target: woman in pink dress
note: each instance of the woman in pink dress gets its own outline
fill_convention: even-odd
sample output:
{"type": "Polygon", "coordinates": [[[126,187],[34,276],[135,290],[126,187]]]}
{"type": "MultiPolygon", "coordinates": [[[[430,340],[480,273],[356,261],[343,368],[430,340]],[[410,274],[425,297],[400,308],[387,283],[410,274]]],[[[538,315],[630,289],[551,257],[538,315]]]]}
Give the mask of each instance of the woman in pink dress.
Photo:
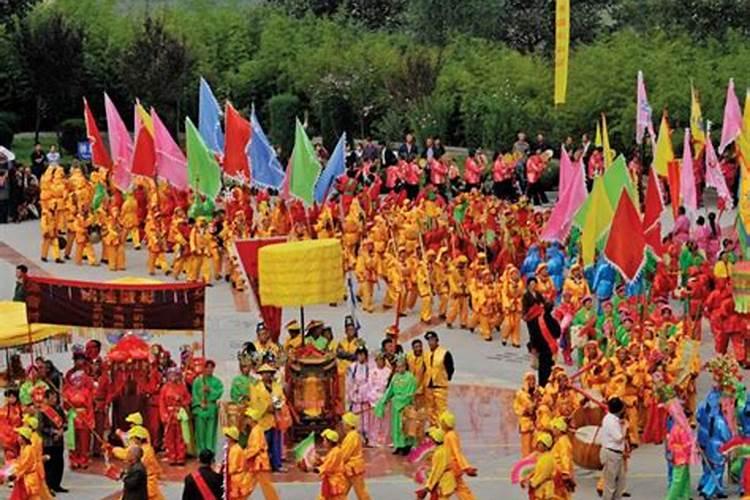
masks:
{"type": "Polygon", "coordinates": [[[693,232],[693,239],[696,243],[699,249],[703,251],[707,258],[710,260],[708,247],[710,239],[711,233],[710,229],[706,226],[706,222],[704,216],[699,216],[696,220],[696,226],[693,232]]]}
{"type": "Polygon", "coordinates": [[[708,244],[707,256],[712,263],[716,261],[721,245],[722,236],[721,232],[721,228],[717,220],[716,212],[710,212],[708,215],[708,225],[710,232],[708,244]]]}
{"type": "MultiPolygon", "coordinates": [[[[376,355],[375,364],[370,371],[369,380],[369,396],[370,406],[374,408],[385,392],[391,375],[391,367],[387,364],[384,356],[381,352],[376,355]]],[[[369,443],[374,446],[386,446],[388,437],[388,426],[389,418],[384,418],[380,419],[374,418],[372,421],[372,428],[369,443]]]]}
{"type": "Polygon", "coordinates": [[[675,218],[673,233],[673,241],[677,243],[680,247],[690,239],[690,221],[687,216],[685,208],[681,205],[678,209],[678,214],[676,220],[675,218]]]}

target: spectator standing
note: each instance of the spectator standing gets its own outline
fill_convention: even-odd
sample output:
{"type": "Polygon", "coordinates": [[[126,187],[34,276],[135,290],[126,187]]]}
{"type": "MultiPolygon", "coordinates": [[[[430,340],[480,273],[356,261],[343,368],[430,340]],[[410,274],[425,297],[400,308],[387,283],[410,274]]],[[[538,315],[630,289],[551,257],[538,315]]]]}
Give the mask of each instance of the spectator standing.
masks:
{"type": "Polygon", "coordinates": [[[143,450],[138,446],[133,446],[128,449],[127,459],[128,467],[123,473],[121,477],[123,484],[123,490],[121,500],[148,500],[147,481],[147,475],[146,470],[142,462],[143,450]]]}
{"type": "Polygon", "coordinates": [[[524,160],[528,155],[530,147],[526,139],[526,134],[523,132],[518,132],[517,139],[512,148],[512,152],[514,155],[518,155],[524,160]]]}
{"type": "Polygon", "coordinates": [[[13,298],[13,301],[20,302],[25,302],[26,296],[26,281],[28,270],[27,266],[21,264],[16,267],[16,280],[13,298]]]}
{"type": "Polygon", "coordinates": [[[405,137],[404,143],[400,146],[399,151],[399,157],[409,162],[415,160],[419,155],[419,150],[414,141],[414,137],[412,133],[407,133],[405,137]]]}
{"type": "Polygon", "coordinates": [[[39,407],[39,417],[43,448],[43,453],[50,458],[44,462],[45,478],[48,488],[55,493],[67,493],[68,489],[62,488],[61,483],[64,471],[64,433],[66,426],[65,414],[60,406],[56,389],[48,389],[45,394],[45,403],[39,407]]]}
{"type": "Polygon", "coordinates": [[[209,450],[202,450],[199,455],[199,459],[200,465],[198,469],[185,476],[182,500],[209,500],[212,498],[217,500],[223,498],[223,477],[213,469],[214,453],[209,450]]]}
{"type": "Polygon", "coordinates": [[[49,151],[46,156],[47,162],[50,165],[55,166],[59,166],[61,156],[57,149],[57,146],[53,144],[50,146],[49,151]]]}
{"type": "Polygon", "coordinates": [[[601,445],[600,458],[603,465],[604,488],[602,498],[606,500],[616,500],[621,498],[625,488],[626,480],[626,472],[625,461],[627,453],[626,444],[627,424],[622,418],[624,411],[624,404],[619,398],[615,397],[608,401],[608,412],[603,419],[600,433],[601,445]]]}
{"type": "Polygon", "coordinates": [[[535,143],[533,149],[533,153],[537,154],[546,151],[550,148],[546,142],[543,134],[537,134],[535,143]]]}
{"type": "Polygon", "coordinates": [[[42,148],[41,144],[36,143],[32,152],[30,156],[32,173],[39,179],[43,173],[46,167],[46,156],[42,148]]]}
{"type": "Polygon", "coordinates": [[[433,153],[434,159],[439,160],[445,155],[445,147],[443,146],[440,137],[435,137],[433,145],[433,153]]]}
{"type": "Polygon", "coordinates": [[[365,161],[374,161],[378,159],[380,155],[380,153],[378,145],[374,143],[372,137],[368,136],[362,149],[362,159],[365,161]]]}

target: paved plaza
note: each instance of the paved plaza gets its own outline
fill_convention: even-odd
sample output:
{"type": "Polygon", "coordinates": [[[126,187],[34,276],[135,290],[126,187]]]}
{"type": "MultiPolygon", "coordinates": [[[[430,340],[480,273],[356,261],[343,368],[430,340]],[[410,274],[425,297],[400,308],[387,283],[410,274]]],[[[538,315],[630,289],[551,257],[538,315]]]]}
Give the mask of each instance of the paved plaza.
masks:
{"type": "MultiPolygon", "coordinates": [[[[529,369],[529,360],[525,351],[502,346],[497,338],[490,344],[477,335],[461,330],[449,330],[440,324],[433,327],[440,335],[441,343],[453,353],[457,371],[451,391],[450,405],[458,416],[458,427],[466,454],[479,470],[479,477],[468,480],[478,499],[522,499],[528,497],[520,488],[510,483],[509,470],[518,457],[519,450],[515,419],[511,406],[513,394],[524,372],[529,369]]],[[[65,264],[43,263],[39,260],[39,230],[36,221],[17,225],[0,225],[0,298],[7,299],[12,295],[15,264],[26,263],[32,274],[44,273],[50,276],[94,281],[105,281],[124,276],[147,277],[145,266],[146,251],[127,251],[127,272],[113,273],[102,267],[75,266],[71,261],[65,264]]],[[[228,284],[221,283],[207,289],[206,354],[217,362],[217,375],[223,380],[227,393],[231,379],[236,373],[236,353],[243,342],[254,339],[254,327],[259,317],[252,298],[232,292],[228,284]]],[[[387,449],[368,451],[368,483],[373,499],[409,499],[416,488],[409,466],[391,456],[387,449]]],[[[635,451],[629,467],[628,489],[636,499],[655,499],[664,497],[666,489],[664,450],[662,446],[646,445],[635,451]]],[[[65,472],[64,484],[72,491],[59,497],[83,500],[116,497],[119,484],[99,475],[65,472]]],[[[292,500],[315,499],[319,486],[316,475],[296,472],[274,476],[282,498],[292,500]]],[[[361,334],[371,348],[379,344],[385,328],[394,322],[394,313],[359,314],[361,334]]],[[[314,306],[305,309],[305,319],[320,319],[333,326],[336,337],[343,335],[343,319],[349,307],[314,306]]],[[[579,470],[577,474],[579,486],[574,498],[587,500],[597,498],[594,486],[597,477],[593,472],[579,470]]],[[[176,357],[181,344],[200,341],[200,335],[168,334],[157,338],[176,357]]],[[[421,336],[426,329],[414,313],[400,320],[405,339],[421,336]]],[[[174,480],[162,484],[167,499],[180,498],[182,486],[177,479],[190,469],[170,473],[174,480]]],[[[70,366],[70,353],[49,353],[50,357],[63,372],[70,366]]],[[[711,338],[704,323],[703,355],[706,360],[712,355],[711,338]]],[[[710,378],[704,373],[699,380],[700,394],[705,394],[710,378]]],[[[286,309],[282,323],[299,316],[299,310],[286,309]]],[[[699,467],[693,467],[693,485],[697,484],[699,467]]],[[[724,214],[723,226],[731,224],[730,214],[724,214]]],[[[5,492],[0,490],[0,498],[5,498],[5,492]]],[[[257,491],[252,498],[262,498],[257,491]]]]}

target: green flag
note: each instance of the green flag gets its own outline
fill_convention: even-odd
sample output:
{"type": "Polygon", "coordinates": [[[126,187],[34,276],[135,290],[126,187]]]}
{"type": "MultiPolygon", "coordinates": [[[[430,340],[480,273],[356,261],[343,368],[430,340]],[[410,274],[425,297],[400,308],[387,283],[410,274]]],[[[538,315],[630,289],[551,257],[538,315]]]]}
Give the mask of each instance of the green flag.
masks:
{"type": "Polygon", "coordinates": [[[206,146],[198,131],[190,119],[186,117],[186,137],[189,185],[195,190],[213,199],[218,195],[221,188],[221,172],[218,164],[213,154],[206,146]]]}
{"type": "Polygon", "coordinates": [[[453,212],[453,218],[457,224],[461,224],[465,218],[466,213],[468,206],[468,200],[464,200],[461,204],[455,206],[453,212]]]}
{"type": "Polygon", "coordinates": [[[320,164],[317,158],[313,145],[307,136],[301,123],[297,119],[295,134],[295,143],[289,168],[290,168],[289,193],[303,200],[308,205],[312,205],[314,201],[314,188],[321,170],[320,164]]]}
{"type": "Polygon", "coordinates": [[[91,209],[94,211],[98,210],[107,195],[106,190],[103,184],[97,182],[92,199],[91,205],[91,209]]]}
{"type": "Polygon", "coordinates": [[[309,470],[311,470],[314,464],[315,450],[315,433],[311,432],[308,436],[294,447],[295,463],[302,464],[309,470]]]}
{"type": "MultiPolygon", "coordinates": [[[[623,188],[627,191],[636,207],[640,207],[637,191],[629,175],[624,157],[620,154],[601,177],[603,184],[603,188],[609,201],[610,206],[615,207],[619,204],[619,198],[623,188]]],[[[583,228],[585,224],[592,202],[593,189],[574,218],[573,225],[579,228],[583,228]]]]}

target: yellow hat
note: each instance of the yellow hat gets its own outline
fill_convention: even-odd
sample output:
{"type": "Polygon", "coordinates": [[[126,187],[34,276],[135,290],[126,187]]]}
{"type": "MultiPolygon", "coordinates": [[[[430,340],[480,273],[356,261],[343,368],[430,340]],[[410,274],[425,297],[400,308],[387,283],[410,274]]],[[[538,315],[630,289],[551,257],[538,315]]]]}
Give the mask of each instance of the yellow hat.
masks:
{"type": "Polygon", "coordinates": [[[33,430],[35,430],[38,428],[39,424],[37,417],[29,415],[24,415],[23,419],[23,423],[27,426],[33,430]]]}
{"type": "Polygon", "coordinates": [[[551,428],[562,432],[566,432],[567,430],[567,424],[563,418],[561,417],[556,417],[550,421],[550,424],[551,428]]]}
{"type": "Polygon", "coordinates": [[[148,432],[146,428],[139,425],[135,425],[128,432],[128,439],[137,438],[143,440],[148,440],[149,436],[148,432]]]}
{"type": "Polygon", "coordinates": [[[275,373],[276,369],[270,365],[266,363],[265,363],[259,367],[256,371],[258,373],[268,373],[266,372],[275,373]]]}
{"type": "Polygon", "coordinates": [[[298,321],[297,320],[293,320],[289,322],[288,322],[285,326],[288,331],[298,331],[300,330],[300,326],[298,321]]]}
{"type": "Polygon", "coordinates": [[[540,443],[544,444],[547,449],[551,448],[553,443],[553,439],[551,435],[549,433],[545,432],[541,432],[537,434],[535,441],[536,443],[540,443]]]}
{"type": "Polygon", "coordinates": [[[439,422],[444,428],[451,429],[455,428],[456,420],[455,416],[452,412],[448,411],[444,411],[439,417],[439,422]]]}
{"type": "Polygon", "coordinates": [[[136,425],[143,425],[143,419],[142,415],[138,412],[134,413],[132,413],[127,416],[125,420],[127,422],[136,425]]]}
{"type": "Polygon", "coordinates": [[[33,430],[28,427],[20,427],[15,429],[16,433],[24,438],[30,442],[33,434],[33,430]]]}
{"type": "Polygon", "coordinates": [[[253,408],[249,408],[245,411],[245,415],[254,421],[257,422],[263,417],[263,412],[260,410],[253,408]]]}
{"type": "Polygon", "coordinates": [[[360,420],[359,416],[351,412],[347,412],[342,416],[342,420],[344,424],[350,427],[355,428],[359,427],[360,420]]]}
{"type": "Polygon", "coordinates": [[[237,441],[239,440],[239,431],[236,426],[232,426],[230,427],[223,427],[222,431],[224,435],[225,436],[237,441]]]}
{"type": "Polygon", "coordinates": [[[445,435],[444,431],[437,427],[430,427],[427,431],[427,435],[434,441],[439,444],[443,443],[445,435]]]}
{"type": "Polygon", "coordinates": [[[324,438],[334,443],[338,443],[339,439],[339,437],[338,433],[331,429],[325,429],[321,434],[323,438],[324,438]]]}
{"type": "Polygon", "coordinates": [[[468,263],[468,258],[464,255],[460,255],[460,256],[456,258],[456,263],[459,264],[464,264],[468,263]]]}

